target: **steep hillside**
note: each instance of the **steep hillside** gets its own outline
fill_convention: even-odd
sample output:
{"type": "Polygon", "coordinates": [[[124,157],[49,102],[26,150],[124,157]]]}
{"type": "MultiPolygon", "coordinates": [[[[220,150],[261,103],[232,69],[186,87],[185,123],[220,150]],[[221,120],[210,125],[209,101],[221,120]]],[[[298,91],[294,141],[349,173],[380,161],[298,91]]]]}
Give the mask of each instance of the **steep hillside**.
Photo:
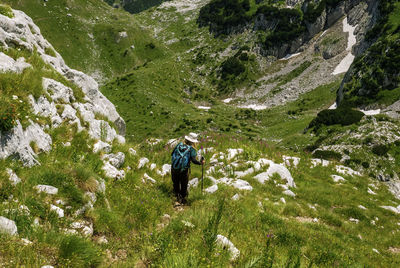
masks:
{"type": "Polygon", "coordinates": [[[136,67],[161,56],[163,52],[159,49],[158,43],[156,48],[152,48],[152,44],[156,43],[154,39],[150,37],[148,31],[142,29],[135,19],[125,12],[111,7],[101,0],[81,0],[77,1],[63,0],[56,1],[28,0],[16,1],[4,0],[3,3],[8,3],[11,7],[22,10],[30,16],[41,29],[43,34],[63,56],[67,64],[74,68],[81,70],[91,75],[98,81],[103,82],[108,79],[130,71],[136,67]]]}

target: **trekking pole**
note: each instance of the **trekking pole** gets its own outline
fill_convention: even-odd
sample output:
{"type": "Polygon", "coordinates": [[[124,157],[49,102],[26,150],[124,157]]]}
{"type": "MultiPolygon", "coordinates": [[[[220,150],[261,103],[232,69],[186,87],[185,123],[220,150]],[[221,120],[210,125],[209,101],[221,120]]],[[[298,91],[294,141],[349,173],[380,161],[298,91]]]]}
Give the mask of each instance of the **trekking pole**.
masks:
{"type": "Polygon", "coordinates": [[[202,164],[202,169],[201,184],[201,192],[203,195],[203,182],[204,168],[204,164],[202,164]]]}

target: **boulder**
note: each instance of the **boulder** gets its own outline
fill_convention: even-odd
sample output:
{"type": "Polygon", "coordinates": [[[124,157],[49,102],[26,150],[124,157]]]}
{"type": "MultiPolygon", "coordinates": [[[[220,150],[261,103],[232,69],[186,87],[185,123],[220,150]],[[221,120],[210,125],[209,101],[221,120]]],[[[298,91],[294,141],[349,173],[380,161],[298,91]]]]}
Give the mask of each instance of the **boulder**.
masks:
{"type": "Polygon", "coordinates": [[[199,179],[198,178],[194,178],[188,182],[188,186],[189,190],[191,188],[197,187],[199,182],[199,179]]]}
{"type": "Polygon", "coordinates": [[[245,150],[238,148],[240,149],[228,149],[228,151],[227,160],[231,160],[237,156],[239,154],[243,153],[244,151],[245,150]]]}
{"type": "Polygon", "coordinates": [[[7,174],[8,172],[10,183],[11,181],[11,184],[15,186],[16,185],[21,182],[21,179],[10,169],[6,169],[7,174]]]}
{"type": "Polygon", "coordinates": [[[112,165],[117,168],[119,168],[124,164],[125,160],[125,154],[121,152],[119,152],[115,154],[107,154],[103,156],[103,160],[107,161],[112,165]]]}
{"type": "Polygon", "coordinates": [[[140,159],[138,165],[138,169],[140,169],[144,167],[148,162],[149,164],[149,159],[145,157],[144,157],[140,159]]]}
{"type": "Polygon", "coordinates": [[[208,193],[213,193],[217,191],[218,190],[218,186],[216,184],[214,185],[213,185],[205,189],[205,192],[208,193]]]}
{"type": "Polygon", "coordinates": [[[342,174],[344,175],[357,176],[361,176],[361,173],[350,168],[345,166],[339,165],[338,164],[335,168],[337,172],[342,174]]]}
{"type": "Polygon", "coordinates": [[[283,193],[283,194],[293,197],[297,196],[296,195],[293,191],[289,190],[285,190],[283,193]]]}
{"type": "Polygon", "coordinates": [[[153,162],[150,166],[150,170],[154,170],[156,168],[156,164],[154,163],[153,162]]]}
{"type": "Polygon", "coordinates": [[[343,177],[336,175],[331,175],[331,177],[335,183],[342,182],[346,181],[343,177]]]}
{"type": "Polygon", "coordinates": [[[45,193],[51,195],[56,195],[58,192],[58,188],[52,186],[46,185],[36,185],[34,188],[36,189],[38,193],[44,192],[45,193]]]}
{"type": "Polygon", "coordinates": [[[47,78],[43,78],[42,84],[45,91],[49,94],[53,101],[57,102],[68,103],[75,101],[75,98],[73,94],[73,90],[70,88],[59,82],[52,79],[47,78]]]}
{"type": "Polygon", "coordinates": [[[125,178],[125,174],[124,170],[119,170],[108,162],[106,162],[102,168],[104,170],[105,174],[105,176],[110,178],[117,179],[121,179],[125,178]]]}
{"type": "Polygon", "coordinates": [[[51,204],[50,207],[50,211],[52,211],[56,212],[56,213],[60,219],[61,218],[64,217],[64,210],[56,206],[51,204]]]}
{"type": "Polygon", "coordinates": [[[97,153],[101,151],[105,152],[106,153],[110,153],[112,149],[110,144],[107,143],[100,140],[96,142],[93,147],[93,153],[97,153]]]}
{"type": "Polygon", "coordinates": [[[231,199],[235,201],[239,200],[240,196],[239,194],[235,194],[234,197],[233,195],[231,199]]]}
{"type": "Polygon", "coordinates": [[[283,156],[284,164],[289,167],[290,166],[292,166],[297,167],[300,162],[300,158],[299,157],[283,156]]]}
{"type": "Polygon", "coordinates": [[[17,227],[14,221],[11,220],[2,216],[0,216],[0,233],[3,233],[11,235],[15,235],[19,232],[17,232],[17,227]]]}
{"type": "Polygon", "coordinates": [[[146,181],[150,181],[152,183],[156,183],[156,180],[155,180],[149,176],[149,175],[145,173],[143,176],[142,180],[144,184],[146,181]]]}
{"type": "Polygon", "coordinates": [[[39,150],[47,152],[51,149],[52,140],[50,136],[46,133],[44,131],[42,127],[36,123],[29,121],[29,126],[24,130],[22,126],[18,120],[17,120],[14,128],[9,131],[4,133],[0,133],[0,159],[6,158],[12,155],[17,157],[22,162],[24,166],[31,167],[37,164],[36,155],[30,146],[31,142],[35,142],[39,150]]]}
{"type": "Polygon", "coordinates": [[[11,72],[18,73],[22,73],[24,69],[32,67],[31,66],[31,65],[25,62],[25,58],[22,57],[16,60],[16,61],[12,58],[2,52],[0,52],[0,73],[11,72]]]}
{"type": "Polygon", "coordinates": [[[136,155],[137,154],[136,150],[132,149],[134,148],[129,148],[129,153],[132,155],[136,155]]]}
{"type": "Polygon", "coordinates": [[[291,187],[296,187],[294,180],[289,170],[284,166],[280,164],[276,164],[271,161],[270,160],[270,165],[267,171],[259,174],[254,177],[256,179],[261,183],[264,184],[264,182],[269,180],[274,174],[278,174],[281,178],[281,179],[286,180],[288,186],[291,187]]]}
{"type": "Polygon", "coordinates": [[[224,236],[220,235],[217,235],[216,241],[217,245],[227,249],[230,253],[231,257],[231,261],[233,261],[237,259],[240,255],[240,252],[229,239],[224,236]]]}

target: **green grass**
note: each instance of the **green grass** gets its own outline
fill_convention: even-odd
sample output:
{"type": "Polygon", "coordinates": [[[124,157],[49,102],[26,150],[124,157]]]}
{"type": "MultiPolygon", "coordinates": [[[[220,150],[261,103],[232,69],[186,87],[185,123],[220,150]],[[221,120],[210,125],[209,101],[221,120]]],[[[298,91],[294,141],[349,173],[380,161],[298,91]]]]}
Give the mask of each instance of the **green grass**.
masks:
{"type": "Polygon", "coordinates": [[[14,15],[10,6],[2,4],[0,4],[0,14],[6,16],[13,19],[14,15]]]}
{"type": "Polygon", "coordinates": [[[63,57],[67,64],[71,67],[93,75],[102,81],[132,70],[132,69],[156,58],[163,54],[160,44],[150,37],[149,31],[140,27],[135,18],[127,12],[111,7],[101,0],[80,0],[72,2],[64,0],[46,2],[45,8],[42,1],[21,0],[23,1],[3,0],[13,8],[21,10],[27,13],[40,28],[43,35],[63,57]],[[156,44],[156,49],[148,49],[145,45],[151,42],[156,44]],[[119,33],[124,31],[128,34],[128,38],[120,38],[119,33]],[[67,14],[71,14],[70,18],[67,14]]]}

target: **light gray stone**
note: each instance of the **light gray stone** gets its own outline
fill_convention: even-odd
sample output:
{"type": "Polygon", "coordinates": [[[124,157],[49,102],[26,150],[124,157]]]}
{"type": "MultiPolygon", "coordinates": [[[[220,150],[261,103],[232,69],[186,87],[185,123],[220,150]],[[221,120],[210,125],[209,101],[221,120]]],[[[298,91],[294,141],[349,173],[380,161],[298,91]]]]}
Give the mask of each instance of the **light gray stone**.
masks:
{"type": "Polygon", "coordinates": [[[53,101],[57,102],[68,103],[75,101],[75,98],[72,89],[59,82],[52,79],[47,78],[43,78],[42,85],[43,83],[43,87],[48,94],[49,92],[49,94],[53,101]]]}
{"type": "Polygon", "coordinates": [[[18,59],[16,61],[12,58],[2,52],[0,52],[0,73],[9,72],[22,73],[24,69],[31,67],[32,66],[24,61],[26,60],[22,57],[18,59]]]}
{"type": "Polygon", "coordinates": [[[104,170],[106,177],[117,179],[121,179],[125,178],[125,174],[124,170],[119,170],[112,165],[108,162],[106,162],[102,168],[104,170]]]}
{"type": "Polygon", "coordinates": [[[144,167],[145,165],[149,163],[149,159],[145,157],[144,157],[140,159],[138,165],[138,169],[140,169],[144,167]]]}
{"type": "Polygon", "coordinates": [[[98,153],[98,152],[102,151],[106,153],[110,153],[112,149],[110,144],[107,143],[100,140],[98,141],[94,144],[93,151],[94,153],[98,153]]]}
{"type": "Polygon", "coordinates": [[[11,235],[15,235],[18,233],[16,224],[15,223],[15,222],[9,219],[2,216],[0,216],[0,232],[3,233],[11,235]]]}
{"type": "Polygon", "coordinates": [[[64,217],[64,210],[56,206],[51,204],[50,207],[50,211],[54,211],[58,216],[60,218],[64,217]]]}
{"type": "Polygon", "coordinates": [[[217,245],[227,249],[230,253],[231,257],[231,261],[233,261],[237,259],[240,255],[240,252],[229,239],[224,236],[220,235],[217,235],[216,241],[217,245]]]}
{"type": "Polygon", "coordinates": [[[125,160],[125,154],[121,152],[119,152],[115,154],[107,154],[103,156],[103,160],[107,161],[112,165],[117,168],[119,168],[124,164],[125,160]]]}
{"type": "Polygon", "coordinates": [[[36,189],[38,193],[44,192],[44,193],[52,195],[56,195],[58,192],[58,188],[52,186],[46,185],[36,185],[34,188],[36,189]]]}
{"type": "Polygon", "coordinates": [[[16,185],[21,182],[21,179],[10,169],[6,169],[6,173],[7,172],[9,176],[9,180],[11,181],[11,184],[15,186],[16,185]]]}

